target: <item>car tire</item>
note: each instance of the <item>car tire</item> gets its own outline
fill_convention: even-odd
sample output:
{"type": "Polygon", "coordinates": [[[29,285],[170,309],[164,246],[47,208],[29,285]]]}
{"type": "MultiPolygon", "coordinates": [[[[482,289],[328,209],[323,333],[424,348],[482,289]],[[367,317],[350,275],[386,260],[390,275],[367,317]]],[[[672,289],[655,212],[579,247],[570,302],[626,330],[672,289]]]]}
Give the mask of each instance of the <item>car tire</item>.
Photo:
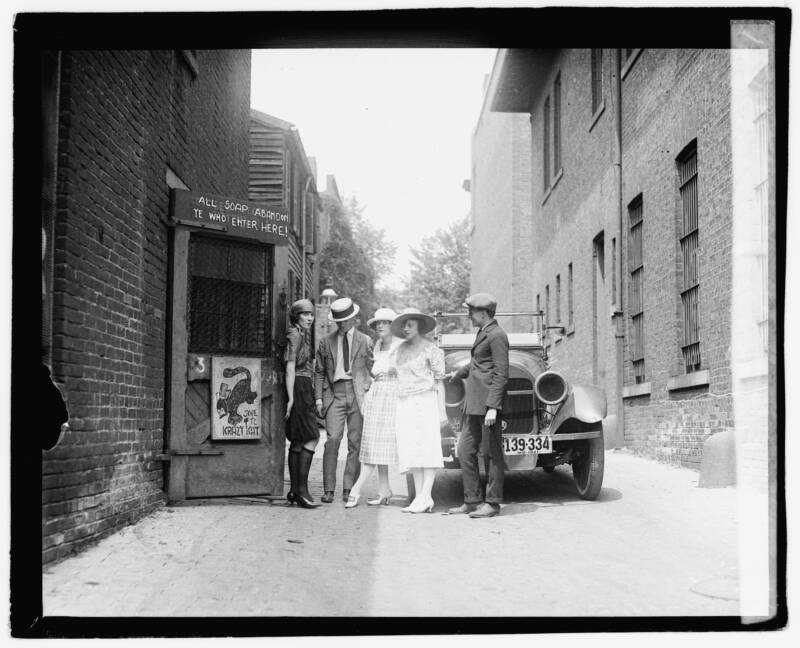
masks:
{"type": "Polygon", "coordinates": [[[573,478],[580,497],[586,500],[595,500],[599,494],[602,486],[604,467],[604,442],[602,437],[585,440],[584,450],[579,459],[572,461],[573,478]]]}

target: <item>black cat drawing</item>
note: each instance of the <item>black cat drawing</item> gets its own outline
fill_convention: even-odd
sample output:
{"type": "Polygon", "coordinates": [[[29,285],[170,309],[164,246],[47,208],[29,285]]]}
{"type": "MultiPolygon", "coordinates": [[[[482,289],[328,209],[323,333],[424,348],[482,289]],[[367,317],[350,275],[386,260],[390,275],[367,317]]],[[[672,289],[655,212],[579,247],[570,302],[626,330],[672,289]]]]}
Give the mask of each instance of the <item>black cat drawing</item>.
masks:
{"type": "Polygon", "coordinates": [[[220,383],[219,398],[216,405],[217,411],[221,419],[227,414],[229,424],[234,425],[242,421],[243,417],[237,411],[240,405],[244,402],[251,404],[253,403],[258,394],[251,389],[251,375],[248,369],[242,366],[234,368],[225,368],[223,371],[223,377],[229,378],[241,373],[246,374],[246,377],[241,379],[234,385],[233,389],[229,389],[227,383],[220,383]]]}

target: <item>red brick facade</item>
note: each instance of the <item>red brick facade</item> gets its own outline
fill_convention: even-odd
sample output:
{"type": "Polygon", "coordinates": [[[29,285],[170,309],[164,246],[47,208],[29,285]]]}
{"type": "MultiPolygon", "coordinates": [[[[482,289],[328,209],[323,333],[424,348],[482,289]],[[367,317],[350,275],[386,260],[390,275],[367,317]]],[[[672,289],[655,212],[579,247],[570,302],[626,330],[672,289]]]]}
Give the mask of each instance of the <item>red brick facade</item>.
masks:
{"type": "Polygon", "coordinates": [[[250,50],[163,51],[62,52],[58,108],[58,164],[54,223],[53,316],[51,347],[53,374],[67,398],[71,429],[56,448],[43,454],[43,560],[56,559],[152,511],[164,501],[164,470],[157,457],[164,443],[168,293],[169,188],[176,180],[190,189],[230,195],[247,196],[250,50]]]}

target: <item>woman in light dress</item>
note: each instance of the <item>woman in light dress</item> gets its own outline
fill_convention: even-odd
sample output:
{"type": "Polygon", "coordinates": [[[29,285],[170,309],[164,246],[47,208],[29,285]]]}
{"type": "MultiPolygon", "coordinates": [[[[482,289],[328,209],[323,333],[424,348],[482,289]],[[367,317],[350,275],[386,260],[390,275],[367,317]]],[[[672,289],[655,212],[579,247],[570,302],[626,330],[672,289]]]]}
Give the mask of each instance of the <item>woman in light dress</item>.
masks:
{"type": "Polygon", "coordinates": [[[358,505],[363,486],[372,475],[377,467],[379,482],[378,498],[366,501],[368,505],[387,505],[392,496],[388,478],[388,466],[397,464],[395,425],[397,398],[397,377],[394,365],[394,353],[401,340],[391,334],[391,323],[397,314],[390,308],[379,308],[368,322],[368,326],[377,331],[380,337],[374,348],[374,362],[372,370],[373,382],[366,396],[364,407],[362,435],[359,457],[361,468],[359,476],[351,491],[345,508],[352,508],[358,505]]]}
{"type": "Polygon", "coordinates": [[[392,322],[391,330],[394,335],[405,339],[397,348],[395,359],[399,391],[396,417],[398,465],[400,473],[411,472],[414,481],[416,496],[410,504],[401,510],[412,513],[432,512],[434,504],[431,494],[437,468],[443,467],[440,430],[440,413],[438,391],[445,372],[444,354],[436,345],[423,336],[435,328],[435,319],[414,308],[407,308],[392,322]]]}

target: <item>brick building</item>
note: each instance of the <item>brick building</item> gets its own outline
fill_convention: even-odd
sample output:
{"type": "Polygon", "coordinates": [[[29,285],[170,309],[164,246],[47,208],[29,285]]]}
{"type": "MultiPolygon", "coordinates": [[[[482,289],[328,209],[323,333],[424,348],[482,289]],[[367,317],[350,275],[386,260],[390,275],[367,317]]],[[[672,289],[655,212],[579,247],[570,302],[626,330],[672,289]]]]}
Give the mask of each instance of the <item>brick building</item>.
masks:
{"type": "MultiPolygon", "coordinates": [[[[739,209],[736,224],[749,232],[734,240],[734,185],[733,181],[731,52],[727,50],[566,49],[562,50],[500,50],[485,100],[493,111],[526,115],[531,124],[530,271],[514,288],[545,310],[550,330],[549,351],[553,368],[578,381],[603,385],[608,397],[607,446],[623,444],[637,452],[692,468],[700,468],[704,444],[714,434],[734,432],[734,394],[742,385],[733,383],[732,347],[750,348],[751,388],[767,390],[767,322],[774,314],[767,253],[770,227],[769,168],[758,169],[750,186],[751,208],[739,209]],[[754,233],[757,242],[743,252],[758,275],[747,287],[737,284],[737,295],[753,306],[745,313],[747,337],[734,340],[733,331],[744,320],[733,310],[736,249],[754,233]]],[[[749,71],[740,105],[746,105],[753,149],[767,161],[772,127],[767,120],[769,98],[763,65],[749,71]]],[[[500,223],[480,201],[481,184],[499,182],[489,164],[483,176],[478,164],[472,182],[476,237],[500,223]]],[[[506,159],[524,139],[496,139],[492,155],[504,147],[506,159]]],[[[498,257],[492,273],[503,276],[506,257],[498,257]]],[[[766,419],[757,436],[764,448],[767,444],[766,419]]],[[[514,218],[505,217],[515,241],[517,228],[514,218]]],[[[485,287],[502,293],[505,283],[485,287]]]]}
{"type": "MultiPolygon", "coordinates": [[[[480,115],[472,135],[472,170],[469,188],[471,195],[471,238],[476,243],[471,246],[471,267],[470,282],[471,292],[491,290],[497,299],[501,311],[531,311],[534,305],[529,285],[533,259],[533,231],[531,227],[531,140],[529,119],[525,114],[495,112],[491,110],[486,99],[496,90],[488,84],[497,82],[496,76],[486,80],[484,99],[480,115]]],[[[530,332],[532,319],[518,317],[504,318],[499,319],[507,331],[530,332]]]]}
{"type": "Polygon", "coordinates": [[[184,236],[170,217],[170,189],[183,189],[246,197],[248,188],[250,50],[55,51],[46,55],[42,79],[44,134],[43,141],[42,224],[47,236],[44,312],[43,350],[70,408],[70,428],[56,448],[42,454],[42,507],[43,560],[50,561],[141,517],[165,501],[166,428],[172,415],[167,408],[171,379],[186,373],[186,366],[175,368],[176,323],[171,321],[175,272],[186,278],[186,265],[175,264],[175,250],[184,236]]]}

